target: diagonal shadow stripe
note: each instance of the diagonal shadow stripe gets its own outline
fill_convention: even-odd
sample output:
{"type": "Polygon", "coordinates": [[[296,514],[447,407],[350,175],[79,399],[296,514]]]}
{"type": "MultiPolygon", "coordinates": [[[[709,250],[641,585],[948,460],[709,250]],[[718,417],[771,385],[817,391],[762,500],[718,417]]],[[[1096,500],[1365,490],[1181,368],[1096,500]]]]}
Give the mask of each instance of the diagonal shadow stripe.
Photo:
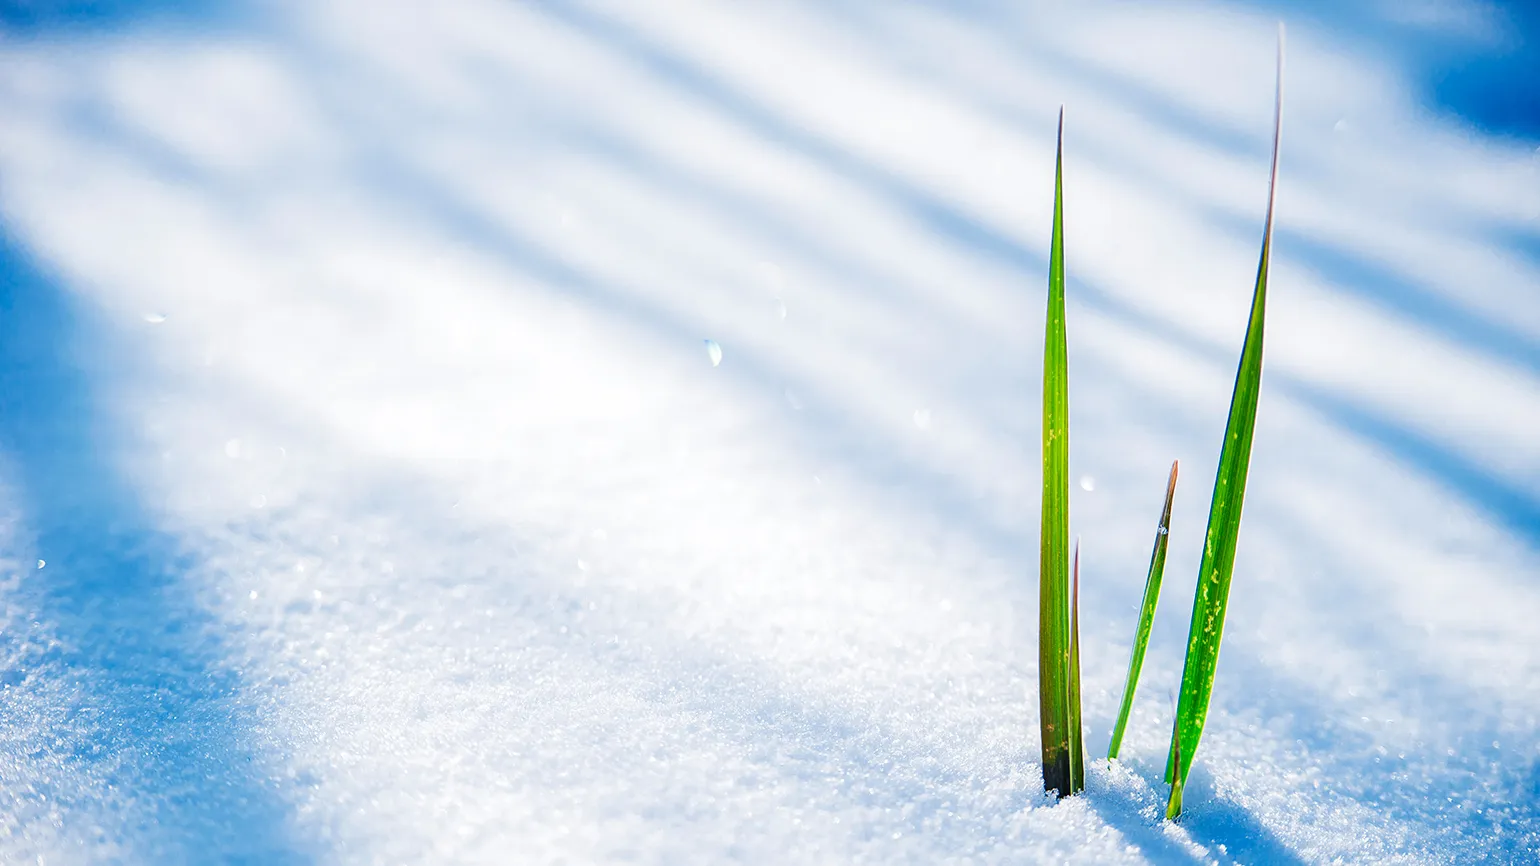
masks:
{"type": "MultiPolygon", "coordinates": [[[[564,2],[541,7],[603,46],[657,74],[663,80],[759,136],[823,164],[829,171],[851,180],[931,232],[972,253],[1024,274],[1040,274],[1047,269],[1044,259],[1032,249],[938,197],[830,143],[710,75],[708,71],[630,29],[564,2]]],[[[1371,407],[1348,400],[1325,388],[1273,369],[1267,375],[1271,387],[1279,387],[1344,429],[1349,429],[1419,472],[1450,488],[1485,510],[1532,546],[1540,546],[1540,496],[1479,466],[1454,449],[1371,407]]],[[[1165,316],[1137,308],[1102,286],[1071,279],[1071,298],[1196,357],[1227,367],[1234,363],[1235,351],[1218,345],[1165,316]]],[[[1505,330],[1469,317],[1459,324],[1478,331],[1468,335],[1474,342],[1487,337],[1503,340],[1507,358],[1531,364],[1534,345],[1505,330]]],[[[1364,264],[1338,257],[1333,262],[1340,267],[1364,268],[1364,264]]],[[[1420,309],[1426,319],[1449,312],[1443,307],[1420,309]]],[[[1292,249],[1280,242],[1279,254],[1292,255],[1292,249]]],[[[1309,253],[1331,252],[1310,248],[1309,253]]]]}
{"type": "MultiPolygon", "coordinates": [[[[67,762],[90,767],[108,781],[101,797],[123,797],[131,813],[122,817],[128,838],[114,841],[152,862],[309,862],[292,834],[281,793],[259,775],[253,741],[260,720],[241,693],[239,677],[221,663],[226,654],[217,626],[184,580],[192,565],[171,538],[156,530],[133,491],[111,463],[116,434],[97,410],[93,384],[78,364],[75,349],[98,337],[81,320],[58,285],[9,234],[0,229],[0,445],[17,471],[20,504],[35,530],[47,568],[32,573],[18,598],[33,608],[32,617],[53,631],[59,646],[24,675],[62,678],[82,685],[87,705],[71,708],[77,724],[53,740],[67,762]]],[[[66,828],[66,837],[89,838],[91,828],[66,828]]]]}

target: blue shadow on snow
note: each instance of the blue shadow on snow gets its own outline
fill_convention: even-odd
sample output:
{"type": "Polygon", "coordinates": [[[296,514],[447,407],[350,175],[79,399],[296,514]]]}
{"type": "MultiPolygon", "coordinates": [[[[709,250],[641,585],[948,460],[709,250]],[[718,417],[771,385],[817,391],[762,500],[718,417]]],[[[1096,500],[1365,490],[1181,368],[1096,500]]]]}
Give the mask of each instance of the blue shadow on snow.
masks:
{"type": "Polygon", "coordinates": [[[217,4],[208,0],[7,0],[0,3],[0,34],[15,37],[40,37],[59,32],[91,32],[117,29],[145,23],[174,24],[196,21],[203,22],[217,15],[229,15],[247,4],[240,2],[217,4]]]}
{"type": "Polygon", "coordinates": [[[1289,20],[1306,20],[1333,35],[1349,37],[1357,44],[1391,56],[1404,66],[1416,86],[1415,96],[1430,109],[1455,116],[1485,134],[1540,143],[1540,4],[1530,0],[1497,0],[1482,4],[1383,3],[1345,3],[1338,0],[1243,0],[1234,5],[1262,10],[1289,20]]]}
{"type": "Polygon", "coordinates": [[[174,540],[152,527],[136,495],[112,465],[112,438],[77,350],[100,342],[60,288],[5,229],[0,228],[0,446],[6,453],[20,507],[47,567],[27,573],[18,594],[35,619],[59,640],[29,671],[5,671],[6,678],[55,677],[81,685],[82,705],[68,709],[73,728],[52,739],[67,763],[85,767],[127,798],[132,813],[124,816],[128,849],[160,862],[306,862],[291,837],[286,806],[257,773],[252,734],[259,724],[255,713],[244,705],[238,675],[222,665],[223,651],[215,623],[183,580],[191,565],[174,540]]]}

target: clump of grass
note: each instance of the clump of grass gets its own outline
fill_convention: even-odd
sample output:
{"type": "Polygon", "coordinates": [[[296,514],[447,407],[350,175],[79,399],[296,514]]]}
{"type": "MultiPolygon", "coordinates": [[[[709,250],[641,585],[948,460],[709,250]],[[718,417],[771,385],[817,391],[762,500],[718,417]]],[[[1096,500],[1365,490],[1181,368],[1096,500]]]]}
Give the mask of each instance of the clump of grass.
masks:
{"type": "Polygon", "coordinates": [[[1169,537],[1171,514],[1178,475],[1178,463],[1173,461],[1169,475],[1163,508],[1159,520],[1146,581],[1139,619],[1137,623],[1122,702],[1108,749],[1108,759],[1118,758],[1147,648],[1161,587],[1169,537]]]}
{"type": "Polygon", "coordinates": [[[1282,113],[1283,29],[1279,31],[1275,124],[1267,210],[1259,266],[1244,344],[1239,362],[1215,484],[1191,622],[1183,675],[1165,778],[1173,785],[1166,816],[1173,819],[1182,813],[1182,789],[1204,729],[1213,686],[1233,570],[1261,382],[1266,294],[1269,269],[1282,113]]]}
{"type": "Polygon", "coordinates": [[[1040,547],[1039,688],[1043,777],[1045,790],[1057,791],[1060,796],[1069,796],[1083,789],[1083,751],[1080,734],[1078,651],[1070,608],[1068,508],[1069,502],[1067,356],[1064,287],[1062,154],[1063,150],[1063,111],[1061,107],[1058,126],[1053,224],[1050,256],[1048,305],[1045,328],[1042,455],[1043,463],[1040,547]]]}
{"type": "MultiPolygon", "coordinates": [[[[1079,631],[1079,541],[1073,551],[1073,585],[1070,581],[1067,350],[1065,314],[1063,229],[1063,108],[1058,123],[1048,303],[1045,327],[1043,405],[1043,483],[1040,544],[1039,695],[1044,789],[1067,797],[1084,790],[1079,631]]],[[[1260,390],[1267,283],[1269,270],[1282,114],[1283,29],[1280,24],[1273,145],[1267,209],[1259,267],[1214,488],[1179,697],[1173,710],[1173,730],[1165,776],[1171,787],[1167,819],[1180,816],[1185,783],[1206,722],[1231,583],[1260,390]]],[[[1128,721],[1152,626],[1164,570],[1178,466],[1173,461],[1146,582],[1122,702],[1108,751],[1109,758],[1117,758],[1128,721]]]]}

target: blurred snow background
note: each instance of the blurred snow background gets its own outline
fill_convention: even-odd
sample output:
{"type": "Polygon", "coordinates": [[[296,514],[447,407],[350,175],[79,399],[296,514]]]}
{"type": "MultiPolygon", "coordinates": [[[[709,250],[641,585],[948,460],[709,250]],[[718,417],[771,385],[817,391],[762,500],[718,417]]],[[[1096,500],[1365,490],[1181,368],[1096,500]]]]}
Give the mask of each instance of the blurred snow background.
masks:
{"type": "Polygon", "coordinates": [[[1419,862],[1528,861],[1540,851],[1540,124],[1535,14],[1471,2],[959,4],[299,0],[248,5],[15,0],[0,5],[0,853],[5,862],[1419,862]],[[1105,754],[1168,461],[1183,463],[1165,594],[1122,764],[1092,763],[1087,795],[1054,806],[1041,795],[1035,708],[1038,405],[1055,112],[1065,103],[1074,531],[1085,539],[1085,696],[1091,756],[1105,754]],[[1207,503],[1261,237],[1276,24],[1290,23],[1282,176],[1265,382],[1245,522],[1215,706],[1179,826],[1160,823],[1162,765],[1207,503]]]}

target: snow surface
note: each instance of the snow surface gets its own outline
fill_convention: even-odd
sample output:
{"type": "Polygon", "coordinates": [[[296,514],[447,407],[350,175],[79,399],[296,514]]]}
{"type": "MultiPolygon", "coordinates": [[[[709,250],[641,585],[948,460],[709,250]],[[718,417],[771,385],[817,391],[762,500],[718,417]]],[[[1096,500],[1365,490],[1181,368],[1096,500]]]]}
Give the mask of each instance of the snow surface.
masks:
{"type": "MultiPolygon", "coordinates": [[[[1244,529],[1213,713],[1178,825],[1163,823],[1161,769],[1210,487],[1254,271],[1265,194],[1275,19],[1269,10],[1190,4],[1053,5],[507,3],[502,0],[297,0],[223,12],[165,12],[14,32],[0,44],[0,612],[0,858],[7,862],[882,863],[1528,861],[1540,845],[1540,153],[1423,108],[1401,65],[1307,20],[1292,27],[1268,359],[1244,529]],[[1065,102],[1074,521],[1084,541],[1084,696],[1092,756],[1105,752],[1169,460],[1182,461],[1165,594],[1122,763],[1091,762],[1087,794],[1055,805],[1041,794],[1035,696],[1039,389],[1055,113],[1065,102]]],[[[1422,3],[1438,28],[1446,22],[1468,4],[1422,3]]]]}

